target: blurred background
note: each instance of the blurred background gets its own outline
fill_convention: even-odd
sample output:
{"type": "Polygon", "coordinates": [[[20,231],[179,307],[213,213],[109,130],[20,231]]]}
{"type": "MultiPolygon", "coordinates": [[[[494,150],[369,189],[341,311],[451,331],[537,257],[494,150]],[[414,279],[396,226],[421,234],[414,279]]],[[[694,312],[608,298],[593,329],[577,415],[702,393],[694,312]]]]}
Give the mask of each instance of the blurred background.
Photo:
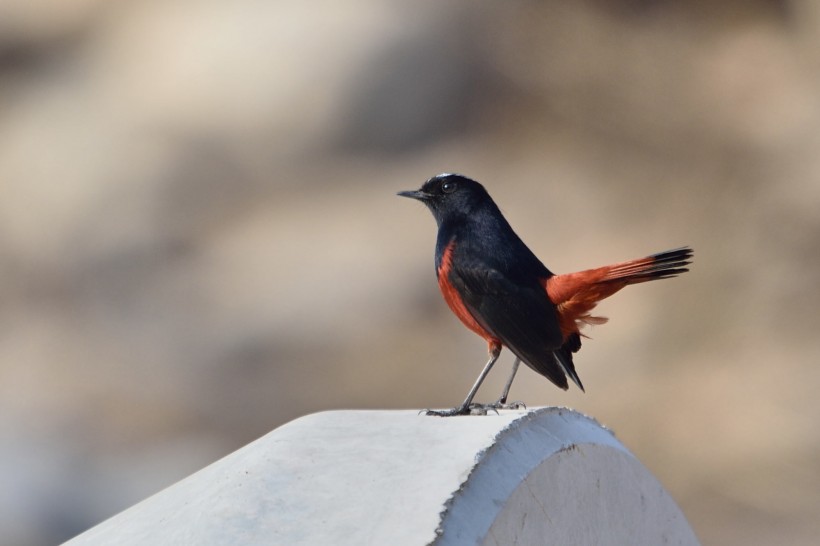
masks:
{"type": "MultiPolygon", "coordinates": [[[[820,532],[820,365],[820,335],[820,5],[812,0],[625,0],[398,3],[378,0],[320,1],[0,0],[0,544],[57,544],[296,417],[325,409],[450,407],[460,402],[486,359],[486,344],[458,323],[440,298],[433,271],[434,221],[422,205],[394,196],[441,171],[461,172],[484,182],[522,238],[556,273],[582,269],[687,244],[696,250],[694,269],[679,279],[627,289],[598,307],[611,323],[592,329],[576,362],[588,392],[563,391],[523,369],[510,397],[537,405],[565,405],[594,416],[614,431],[674,495],[705,545],[815,544],[820,532]]],[[[495,400],[512,361],[508,352],[479,394],[480,400],[495,400]]]]}

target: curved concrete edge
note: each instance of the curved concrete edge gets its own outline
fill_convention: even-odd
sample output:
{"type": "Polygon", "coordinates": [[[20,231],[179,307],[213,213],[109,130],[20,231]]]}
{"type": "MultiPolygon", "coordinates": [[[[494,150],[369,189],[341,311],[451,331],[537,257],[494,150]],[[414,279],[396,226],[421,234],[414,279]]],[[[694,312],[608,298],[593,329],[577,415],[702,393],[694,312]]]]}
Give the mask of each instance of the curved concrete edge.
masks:
{"type": "Polygon", "coordinates": [[[634,457],[622,451],[598,444],[581,444],[559,451],[533,470],[519,485],[508,498],[482,541],[481,546],[588,544],[697,546],[697,539],[676,504],[660,485],[634,457]]]}
{"type": "Polygon", "coordinates": [[[481,542],[506,501],[522,480],[544,461],[562,450],[582,444],[601,444],[632,455],[615,437],[613,433],[591,418],[572,410],[564,408],[540,408],[532,411],[512,426],[500,431],[493,444],[480,455],[476,466],[464,485],[450,500],[437,531],[439,535],[435,545],[464,544],[477,544],[481,542]]]}
{"type": "Polygon", "coordinates": [[[697,545],[698,541],[679,508],[659,483],[612,434],[593,419],[571,410],[559,408],[544,408],[530,413],[501,432],[491,447],[481,454],[478,463],[462,487],[449,501],[437,532],[436,546],[471,544],[493,546],[516,544],[664,544],[697,545]]]}
{"type": "MultiPolygon", "coordinates": [[[[527,411],[503,411],[496,415],[443,418],[421,416],[415,411],[333,411],[308,415],[286,424],[220,460],[69,541],[72,546],[91,545],[195,544],[203,545],[266,544],[298,545],[369,545],[482,544],[507,503],[532,476],[552,475],[551,464],[573,446],[595,446],[620,454],[648,474],[611,433],[591,419],[568,409],[544,408],[527,411]]],[[[572,477],[587,472],[579,460],[580,469],[560,473],[572,477]]],[[[524,496],[526,502],[544,502],[524,496]]]]}

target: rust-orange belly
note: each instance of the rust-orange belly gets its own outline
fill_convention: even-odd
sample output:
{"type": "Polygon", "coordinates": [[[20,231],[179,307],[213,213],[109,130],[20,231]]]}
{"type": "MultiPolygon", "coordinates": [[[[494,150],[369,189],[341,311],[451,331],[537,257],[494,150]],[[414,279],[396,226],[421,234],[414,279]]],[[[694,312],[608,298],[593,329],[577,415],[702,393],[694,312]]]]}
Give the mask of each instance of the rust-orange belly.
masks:
{"type": "Polygon", "coordinates": [[[500,347],[501,343],[499,339],[494,336],[480,325],[469,311],[463,301],[457,289],[454,287],[449,278],[452,262],[452,253],[454,246],[454,242],[451,242],[444,251],[438,273],[438,283],[443,296],[446,302],[452,311],[461,321],[465,326],[486,340],[491,348],[496,347],[500,347]]]}

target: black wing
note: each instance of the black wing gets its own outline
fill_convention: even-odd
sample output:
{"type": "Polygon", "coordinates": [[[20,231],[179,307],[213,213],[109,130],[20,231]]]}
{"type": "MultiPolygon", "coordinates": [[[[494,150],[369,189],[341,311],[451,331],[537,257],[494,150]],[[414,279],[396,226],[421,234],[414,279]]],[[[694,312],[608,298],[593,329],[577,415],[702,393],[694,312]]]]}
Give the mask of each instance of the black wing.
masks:
{"type": "Polygon", "coordinates": [[[573,380],[577,380],[571,358],[569,360],[570,370],[565,370],[565,364],[558,361],[555,352],[561,350],[563,342],[555,306],[549,299],[543,286],[536,282],[525,284],[515,282],[496,269],[476,268],[454,268],[450,270],[449,280],[460,294],[465,305],[479,324],[496,337],[528,366],[547,378],[562,389],[568,388],[565,372],[569,372],[573,380]]]}

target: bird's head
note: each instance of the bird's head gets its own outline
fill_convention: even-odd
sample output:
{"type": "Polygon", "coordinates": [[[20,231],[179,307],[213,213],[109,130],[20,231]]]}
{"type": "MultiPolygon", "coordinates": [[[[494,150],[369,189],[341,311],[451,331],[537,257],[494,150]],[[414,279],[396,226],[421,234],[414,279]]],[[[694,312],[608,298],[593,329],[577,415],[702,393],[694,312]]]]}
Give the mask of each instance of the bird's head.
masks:
{"type": "Polygon", "coordinates": [[[398,195],[419,200],[429,208],[440,225],[445,218],[460,215],[468,215],[479,206],[493,203],[490,196],[482,185],[476,181],[459,174],[444,173],[435,176],[426,181],[419,190],[398,192],[398,195]]]}

